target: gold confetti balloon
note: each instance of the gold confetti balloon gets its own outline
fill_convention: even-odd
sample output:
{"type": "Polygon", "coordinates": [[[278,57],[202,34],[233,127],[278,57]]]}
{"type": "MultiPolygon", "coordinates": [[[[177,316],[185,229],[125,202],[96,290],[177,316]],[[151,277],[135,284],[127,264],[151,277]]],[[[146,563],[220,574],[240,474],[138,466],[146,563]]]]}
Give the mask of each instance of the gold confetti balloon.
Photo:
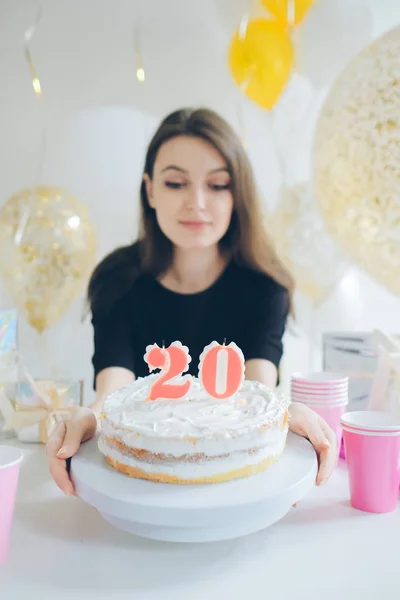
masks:
{"type": "Polygon", "coordinates": [[[57,322],[81,291],[94,264],[96,252],[96,236],[85,207],[73,197],[63,190],[50,187],[39,187],[34,190],[24,190],[12,196],[0,210],[0,274],[16,306],[27,320],[38,332],[42,332],[57,322]]]}
{"type": "Polygon", "coordinates": [[[292,187],[283,188],[279,204],[274,212],[266,217],[267,228],[279,256],[294,278],[298,290],[307,296],[314,306],[320,305],[334,290],[349,266],[343,254],[327,232],[321,216],[318,211],[313,197],[311,184],[303,183],[292,187]]]}
{"type": "Polygon", "coordinates": [[[348,256],[378,281],[400,296],[400,26],[381,37],[352,60],[336,81],[324,104],[317,126],[314,149],[314,182],[316,198],[328,228],[348,256]]]}

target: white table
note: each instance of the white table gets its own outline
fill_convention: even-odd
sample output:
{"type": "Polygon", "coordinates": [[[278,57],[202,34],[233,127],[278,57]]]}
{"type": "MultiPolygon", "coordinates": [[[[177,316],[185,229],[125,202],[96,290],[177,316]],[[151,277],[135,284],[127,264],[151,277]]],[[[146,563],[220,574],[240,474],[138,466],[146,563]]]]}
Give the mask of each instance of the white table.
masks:
{"type": "Polygon", "coordinates": [[[234,541],[195,545],[161,543],[140,539],[115,529],[101,518],[97,511],[76,498],[65,497],[49,478],[43,445],[18,445],[26,452],[21,474],[9,562],[0,567],[0,600],[92,600],[264,600],[285,600],[291,598],[298,600],[376,600],[380,597],[398,597],[400,584],[398,573],[400,561],[400,512],[384,515],[369,515],[350,508],[346,469],[341,464],[325,488],[315,489],[279,523],[265,531],[234,541]]]}

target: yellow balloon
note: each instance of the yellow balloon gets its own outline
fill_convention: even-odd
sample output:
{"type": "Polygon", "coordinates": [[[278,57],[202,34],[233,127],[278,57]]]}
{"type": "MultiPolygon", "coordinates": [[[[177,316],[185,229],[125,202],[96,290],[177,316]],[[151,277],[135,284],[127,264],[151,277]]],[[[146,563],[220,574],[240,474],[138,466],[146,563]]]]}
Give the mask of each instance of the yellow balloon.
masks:
{"type": "Polygon", "coordinates": [[[39,187],[34,190],[23,190],[11,197],[0,210],[0,272],[16,306],[31,325],[40,333],[57,322],[81,290],[87,276],[95,261],[96,249],[95,233],[84,206],[63,190],[50,187],[39,187]]]}
{"type": "Polygon", "coordinates": [[[328,228],[347,255],[395,294],[400,295],[400,59],[400,26],[372,43],[352,60],[336,80],[324,104],[318,121],[314,143],[314,184],[317,202],[328,228]]]}
{"type": "Polygon", "coordinates": [[[248,97],[262,107],[269,110],[275,105],[285,87],[290,75],[293,64],[294,54],[290,38],[280,23],[263,19],[259,19],[249,22],[244,36],[238,31],[232,40],[229,52],[229,66],[234,79],[248,97]]]}
{"type": "Polygon", "coordinates": [[[298,25],[302,20],[312,5],[315,0],[262,0],[263,5],[273,16],[286,25],[298,25]]]}

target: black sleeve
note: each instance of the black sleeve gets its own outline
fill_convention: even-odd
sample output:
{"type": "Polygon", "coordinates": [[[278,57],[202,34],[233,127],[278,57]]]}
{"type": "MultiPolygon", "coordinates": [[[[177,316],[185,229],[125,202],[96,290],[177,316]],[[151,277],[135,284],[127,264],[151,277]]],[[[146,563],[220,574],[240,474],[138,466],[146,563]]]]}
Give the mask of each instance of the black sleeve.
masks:
{"type": "Polygon", "coordinates": [[[133,342],[132,322],[126,309],[122,302],[118,302],[105,314],[99,314],[93,313],[92,318],[92,323],[94,331],[94,351],[92,362],[94,369],[94,389],[97,374],[102,370],[108,367],[123,367],[135,373],[133,342]]]}
{"type": "Polygon", "coordinates": [[[249,300],[249,306],[246,319],[246,326],[243,338],[242,349],[245,360],[256,359],[265,359],[271,361],[278,369],[283,353],[283,344],[282,339],[284,334],[289,311],[289,297],[286,289],[273,282],[267,280],[262,282],[249,300]]]}

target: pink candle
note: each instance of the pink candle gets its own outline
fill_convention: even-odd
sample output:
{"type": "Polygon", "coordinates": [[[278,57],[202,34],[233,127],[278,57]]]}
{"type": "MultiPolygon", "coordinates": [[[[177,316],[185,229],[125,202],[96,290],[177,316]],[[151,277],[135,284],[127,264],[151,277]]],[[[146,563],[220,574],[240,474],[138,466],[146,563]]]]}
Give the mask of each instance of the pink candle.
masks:
{"type": "Polygon", "coordinates": [[[208,395],[216,399],[226,399],[234,396],[241,387],[244,379],[245,363],[243,354],[239,347],[233,342],[226,346],[214,341],[209,345],[205,347],[200,357],[199,370],[199,378],[202,386],[208,395]]]}
{"type": "Polygon", "coordinates": [[[181,374],[187,370],[191,359],[188,348],[178,341],[174,341],[168,348],[163,347],[161,348],[156,344],[147,346],[144,359],[147,363],[150,371],[156,368],[160,368],[161,372],[159,377],[150,387],[147,400],[155,400],[160,398],[171,399],[179,399],[184,397],[190,389],[191,381],[181,374]],[[169,383],[170,379],[180,377],[179,383],[169,383]]]}

